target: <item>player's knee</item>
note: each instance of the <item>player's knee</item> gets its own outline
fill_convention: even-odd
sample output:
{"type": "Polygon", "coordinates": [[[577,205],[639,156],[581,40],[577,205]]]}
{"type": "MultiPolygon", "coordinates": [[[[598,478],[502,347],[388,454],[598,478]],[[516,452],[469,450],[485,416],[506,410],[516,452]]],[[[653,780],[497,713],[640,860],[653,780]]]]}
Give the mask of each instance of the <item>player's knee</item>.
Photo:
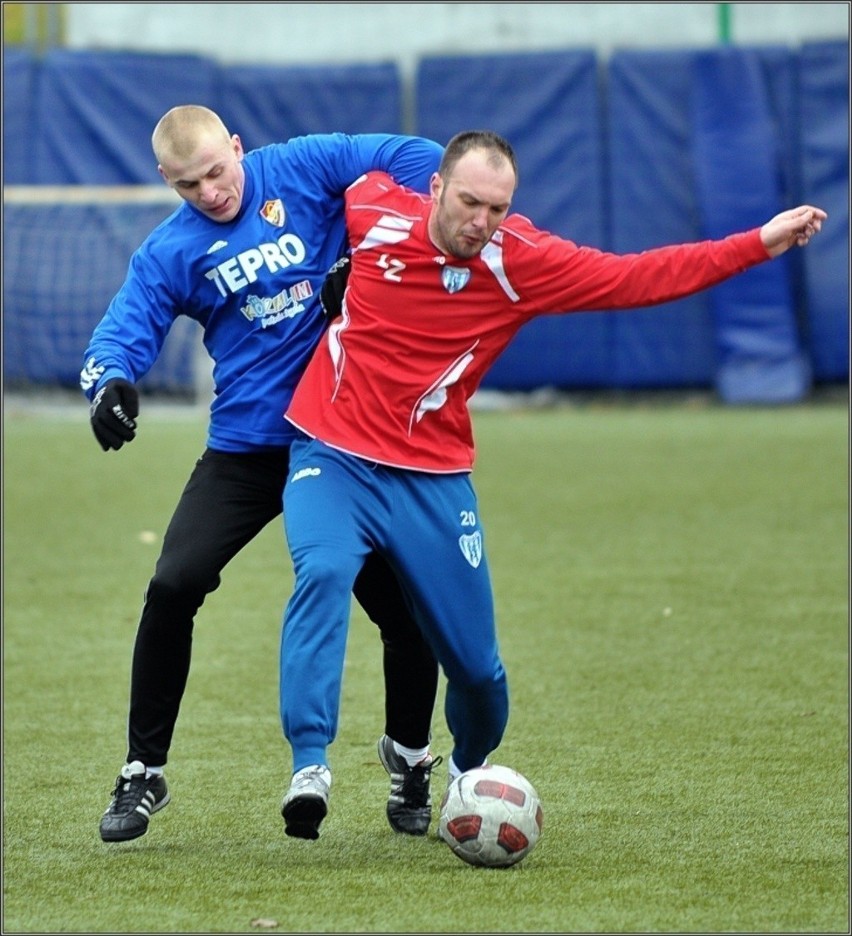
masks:
{"type": "Polygon", "coordinates": [[[464,659],[459,666],[448,672],[448,677],[461,689],[477,694],[502,694],[508,691],[505,671],[499,659],[479,659],[469,657],[464,659]]]}
{"type": "Polygon", "coordinates": [[[355,570],[349,568],[340,555],[328,550],[311,550],[300,557],[296,563],[297,587],[319,592],[325,595],[348,599],[355,576],[355,570]]]}
{"type": "Polygon", "coordinates": [[[219,587],[220,579],[218,575],[211,577],[209,573],[187,564],[187,566],[158,568],[148,585],[146,593],[146,604],[160,604],[165,607],[186,606],[196,609],[201,605],[206,595],[219,587]]]}

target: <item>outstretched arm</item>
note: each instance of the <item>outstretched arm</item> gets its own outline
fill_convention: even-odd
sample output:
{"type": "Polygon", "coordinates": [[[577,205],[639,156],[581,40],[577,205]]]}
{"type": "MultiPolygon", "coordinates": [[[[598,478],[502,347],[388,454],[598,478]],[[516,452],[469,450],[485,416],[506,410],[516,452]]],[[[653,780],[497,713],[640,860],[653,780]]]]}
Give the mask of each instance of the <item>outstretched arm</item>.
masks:
{"type": "Polygon", "coordinates": [[[795,245],[802,246],[807,245],[812,236],[821,230],[822,223],[827,217],[827,213],[821,209],[805,205],[781,213],[762,226],[760,232],[761,240],[770,257],[777,257],[795,245]]]}

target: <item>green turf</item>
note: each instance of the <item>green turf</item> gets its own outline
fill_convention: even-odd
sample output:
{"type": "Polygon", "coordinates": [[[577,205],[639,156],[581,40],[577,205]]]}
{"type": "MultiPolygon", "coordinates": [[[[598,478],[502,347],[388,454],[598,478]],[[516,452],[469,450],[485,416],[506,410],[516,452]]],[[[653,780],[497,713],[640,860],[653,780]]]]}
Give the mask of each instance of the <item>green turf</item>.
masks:
{"type": "MultiPolygon", "coordinates": [[[[544,801],[545,829],[538,848],[514,869],[486,871],[462,864],[438,839],[394,836],[383,815],[388,780],[375,754],[383,700],[378,634],[357,608],[353,616],[329,815],[317,843],[287,839],[279,812],[290,764],[277,719],[277,652],[281,612],[292,581],[280,526],[274,523],[224,572],[222,589],[208,598],[197,621],[193,667],[168,770],[173,801],[137,842],[105,846],[96,830],[124,752],[130,655],[142,594],[159,546],[139,540],[144,530],[159,538],[205,433],[202,418],[143,419],[140,439],[118,453],[101,453],[82,417],[7,417],[4,432],[4,933],[248,932],[256,918],[277,921],[279,932],[849,932],[848,843],[848,412],[837,405],[732,410],[713,406],[591,406],[475,415],[480,455],[476,471],[512,700],[509,730],[493,760],[518,768],[535,783],[544,801]]],[[[432,747],[446,757],[450,746],[439,704],[432,747]]],[[[434,781],[439,794],[446,780],[440,767],[434,781]]]]}

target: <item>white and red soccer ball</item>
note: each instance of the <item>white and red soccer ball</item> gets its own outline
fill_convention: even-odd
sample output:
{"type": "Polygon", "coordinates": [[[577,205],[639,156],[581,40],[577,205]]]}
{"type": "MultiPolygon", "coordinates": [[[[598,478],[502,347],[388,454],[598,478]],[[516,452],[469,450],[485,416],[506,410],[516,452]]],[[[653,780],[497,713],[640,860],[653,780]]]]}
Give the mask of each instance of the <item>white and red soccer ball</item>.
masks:
{"type": "Polygon", "coordinates": [[[439,835],[456,855],[469,864],[487,867],[505,867],[518,863],[535,848],[541,834],[543,813],[540,799],[532,784],[520,773],[508,767],[494,764],[472,769],[460,775],[448,787],[440,806],[439,835]]]}

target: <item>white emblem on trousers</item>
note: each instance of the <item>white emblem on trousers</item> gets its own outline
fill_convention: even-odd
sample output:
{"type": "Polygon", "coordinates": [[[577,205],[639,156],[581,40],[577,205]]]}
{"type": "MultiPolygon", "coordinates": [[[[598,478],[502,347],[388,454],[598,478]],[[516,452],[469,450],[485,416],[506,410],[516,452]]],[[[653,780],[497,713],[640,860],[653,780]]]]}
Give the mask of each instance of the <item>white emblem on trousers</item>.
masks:
{"type": "Polygon", "coordinates": [[[459,545],[462,553],[470,565],[474,568],[478,567],[482,558],[482,540],[481,533],[478,531],[473,534],[466,534],[459,537],[459,545]]]}

